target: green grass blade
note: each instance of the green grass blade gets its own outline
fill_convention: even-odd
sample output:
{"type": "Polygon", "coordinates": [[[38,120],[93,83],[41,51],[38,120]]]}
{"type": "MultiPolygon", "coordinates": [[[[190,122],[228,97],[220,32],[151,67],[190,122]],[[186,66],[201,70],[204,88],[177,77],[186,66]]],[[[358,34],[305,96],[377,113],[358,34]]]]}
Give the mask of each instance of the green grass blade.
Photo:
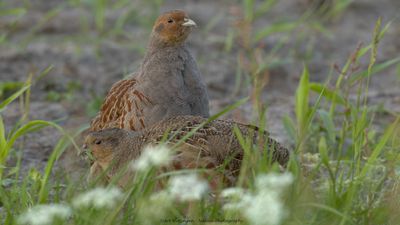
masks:
{"type": "Polygon", "coordinates": [[[45,169],[44,175],[41,181],[41,185],[38,197],[38,204],[41,204],[46,202],[48,197],[49,192],[48,181],[49,183],[49,178],[51,174],[54,164],[59,158],[62,154],[68,145],[69,143],[68,141],[72,139],[68,135],[64,135],[58,142],[50,156],[45,169]]]}
{"type": "Polygon", "coordinates": [[[382,63],[376,64],[372,66],[370,71],[368,70],[362,71],[355,74],[350,78],[350,82],[353,83],[358,80],[364,77],[368,76],[368,74],[372,75],[380,72],[392,66],[397,65],[400,63],[400,57],[399,57],[392,59],[382,63]]]}
{"type": "Polygon", "coordinates": [[[257,42],[266,37],[272,34],[276,33],[289,32],[295,29],[298,25],[298,23],[296,22],[283,22],[281,23],[277,23],[264,28],[257,32],[254,37],[254,41],[257,42]]]}
{"type": "Polygon", "coordinates": [[[323,136],[322,135],[318,144],[318,148],[321,158],[322,161],[324,165],[329,166],[329,161],[328,148],[325,137],[323,136]]]}
{"type": "Polygon", "coordinates": [[[99,31],[103,31],[104,27],[105,19],[105,12],[107,0],[96,0],[95,3],[95,21],[96,27],[99,31]]]}
{"type": "Polygon", "coordinates": [[[305,134],[305,130],[307,126],[308,117],[309,109],[309,74],[308,70],[305,66],[302,74],[298,88],[296,92],[295,112],[296,114],[298,130],[298,134],[299,140],[303,138],[305,134]]]}
{"type": "Polygon", "coordinates": [[[308,208],[311,207],[312,207],[324,210],[325,211],[329,212],[342,218],[349,222],[349,224],[354,224],[353,221],[344,214],[334,208],[324,205],[316,203],[308,203],[300,205],[308,208]]]}
{"type": "Polygon", "coordinates": [[[258,17],[263,15],[268,12],[268,11],[272,9],[272,8],[275,4],[276,2],[277,4],[277,0],[265,0],[261,5],[256,8],[258,9],[255,9],[255,17],[258,17]]]}
{"type": "Polygon", "coordinates": [[[5,133],[5,128],[2,116],[0,114],[0,155],[4,154],[2,153],[5,149],[5,147],[7,143],[5,133]]]}
{"type": "Polygon", "coordinates": [[[25,124],[18,129],[16,131],[10,138],[7,143],[6,148],[11,148],[14,144],[17,139],[21,136],[26,134],[30,132],[36,131],[43,128],[44,127],[48,126],[52,126],[60,130],[62,130],[62,128],[58,125],[52,122],[45,121],[41,120],[33,120],[35,121],[31,121],[25,124]]]}
{"type": "Polygon", "coordinates": [[[324,84],[316,83],[311,83],[309,84],[310,90],[311,90],[319,94],[323,93],[322,94],[322,96],[329,100],[342,105],[346,105],[346,100],[336,92],[328,89],[324,84]]]}
{"type": "Polygon", "coordinates": [[[399,125],[400,119],[400,117],[398,117],[393,124],[390,125],[386,130],[376,146],[375,147],[368,159],[366,164],[363,168],[361,172],[361,177],[364,177],[367,173],[370,167],[374,164],[378,157],[382,152],[389,140],[393,135],[395,131],[399,125]]]}
{"type": "Polygon", "coordinates": [[[10,9],[0,9],[0,16],[22,16],[26,14],[27,10],[24,8],[12,8],[10,9]]]}
{"type": "Polygon", "coordinates": [[[251,22],[253,20],[254,14],[254,0],[243,0],[243,7],[246,21],[251,22]]]}
{"type": "Polygon", "coordinates": [[[30,85],[27,85],[23,86],[20,90],[16,92],[1,103],[0,104],[0,112],[4,111],[7,106],[8,105],[20,96],[29,88],[30,88],[30,85]]]}

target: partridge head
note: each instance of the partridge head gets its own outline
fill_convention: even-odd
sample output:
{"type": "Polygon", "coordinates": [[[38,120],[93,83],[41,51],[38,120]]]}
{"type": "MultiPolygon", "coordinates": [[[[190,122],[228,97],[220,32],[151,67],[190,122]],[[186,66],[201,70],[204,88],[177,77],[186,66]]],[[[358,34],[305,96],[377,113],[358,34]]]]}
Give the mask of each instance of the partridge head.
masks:
{"type": "MultiPolygon", "coordinates": [[[[83,148],[84,150],[83,154],[90,155],[94,161],[90,169],[87,179],[90,181],[97,181],[98,183],[107,184],[114,175],[121,171],[121,169],[126,167],[129,162],[141,153],[137,150],[140,148],[135,148],[134,142],[139,140],[137,137],[139,132],[122,130],[117,128],[112,128],[99,131],[95,131],[91,132],[86,136],[83,148]],[[126,142],[133,142],[129,143],[126,142]]],[[[132,174],[126,171],[124,178],[119,180],[118,182],[121,187],[125,186],[129,181],[132,174]]]]}
{"type": "Polygon", "coordinates": [[[119,141],[118,139],[119,135],[114,135],[117,133],[123,133],[118,129],[109,129],[102,132],[91,132],[86,136],[84,145],[83,146],[84,152],[81,153],[84,154],[84,153],[88,154],[90,149],[90,154],[94,157],[94,160],[100,161],[104,161],[111,157],[112,153],[112,149],[117,145],[118,145],[119,141]]]}
{"type": "Polygon", "coordinates": [[[133,138],[135,132],[127,132],[121,129],[115,128],[107,129],[97,132],[91,132],[86,136],[84,145],[83,146],[84,152],[81,152],[85,154],[90,154],[97,163],[104,168],[108,167],[109,163],[113,160],[113,156],[124,144],[124,138],[125,140],[129,134],[133,138]]]}
{"type": "Polygon", "coordinates": [[[179,10],[175,10],[166,13],[159,16],[155,23],[153,27],[152,33],[152,37],[153,41],[157,41],[160,44],[167,45],[165,46],[178,44],[184,42],[190,33],[193,27],[197,24],[192,20],[189,17],[184,11],[179,10]]]}

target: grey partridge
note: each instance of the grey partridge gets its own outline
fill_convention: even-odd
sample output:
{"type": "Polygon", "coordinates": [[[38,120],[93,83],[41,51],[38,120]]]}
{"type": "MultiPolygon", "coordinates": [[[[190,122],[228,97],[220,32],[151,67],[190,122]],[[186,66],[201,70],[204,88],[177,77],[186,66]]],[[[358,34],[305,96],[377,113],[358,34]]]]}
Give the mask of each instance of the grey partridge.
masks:
{"type": "MultiPolygon", "coordinates": [[[[268,153],[272,162],[276,162],[285,167],[289,159],[290,154],[289,150],[273,139],[269,137],[269,133],[265,132],[261,133],[256,126],[241,124],[233,121],[215,120],[209,123],[203,124],[207,119],[196,116],[180,116],[172,118],[166,119],[157,123],[152,126],[141,131],[128,131],[121,129],[107,129],[100,131],[89,133],[85,140],[85,149],[91,153],[106,174],[106,179],[110,179],[124,167],[129,162],[138,158],[141,154],[144,147],[150,144],[157,144],[165,137],[167,137],[167,144],[176,148],[174,155],[171,169],[182,169],[205,168],[209,169],[215,172],[217,168],[222,169],[223,173],[220,180],[225,184],[233,185],[237,178],[244,152],[233,130],[236,125],[244,137],[248,137],[255,145],[259,145],[259,149],[268,149],[262,152],[268,153]],[[183,137],[198,127],[201,127],[194,132],[192,136],[180,143],[183,137]],[[179,142],[179,146],[174,146],[179,142]]],[[[120,186],[125,186],[134,172],[119,181],[120,186]]]]}
{"type": "Polygon", "coordinates": [[[163,119],[179,115],[197,115],[205,117],[209,117],[209,106],[207,90],[201,76],[194,59],[186,46],[185,41],[190,33],[195,22],[189,18],[185,12],[179,10],[175,10],[163,14],[157,19],[153,27],[147,51],[139,69],[129,78],[118,82],[113,85],[105,98],[99,113],[91,122],[90,131],[96,131],[108,128],[119,128],[129,130],[140,130],[153,124],[163,119]]]}

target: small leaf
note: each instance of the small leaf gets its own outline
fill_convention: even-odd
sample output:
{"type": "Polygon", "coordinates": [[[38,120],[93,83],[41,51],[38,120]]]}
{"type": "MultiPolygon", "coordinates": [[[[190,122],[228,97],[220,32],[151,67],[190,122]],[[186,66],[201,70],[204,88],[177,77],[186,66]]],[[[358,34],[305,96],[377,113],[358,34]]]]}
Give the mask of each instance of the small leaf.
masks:
{"type": "Polygon", "coordinates": [[[245,17],[246,21],[251,21],[253,20],[254,12],[254,0],[244,0],[243,3],[243,8],[245,13],[245,17]]]}
{"type": "Polygon", "coordinates": [[[344,98],[334,91],[330,90],[325,86],[323,84],[317,83],[310,83],[310,90],[311,90],[319,94],[323,93],[322,94],[322,96],[329,100],[342,105],[346,105],[346,100],[345,102],[344,98]]]}
{"type": "Polygon", "coordinates": [[[21,16],[25,14],[27,13],[25,12],[27,12],[25,8],[14,8],[10,9],[0,10],[0,16],[21,16]]]}
{"type": "Polygon", "coordinates": [[[395,121],[387,128],[375,147],[372,152],[372,153],[368,159],[367,162],[361,172],[361,177],[364,177],[373,164],[375,163],[378,157],[381,153],[391,137],[393,136],[396,129],[399,125],[400,121],[400,117],[397,117],[395,121]]]}
{"type": "Polygon", "coordinates": [[[7,141],[6,142],[5,129],[3,119],[1,115],[0,116],[0,154],[1,156],[3,151],[4,151],[7,141]]]}
{"type": "Polygon", "coordinates": [[[321,136],[318,145],[318,147],[321,158],[321,160],[324,165],[328,165],[329,163],[328,149],[325,137],[323,136],[321,136]]]}
{"type": "Polygon", "coordinates": [[[307,68],[305,67],[302,74],[298,88],[296,94],[296,116],[298,125],[299,137],[302,137],[304,134],[304,129],[306,128],[306,124],[308,120],[309,105],[309,73],[307,68]]]}
{"type": "MultiPolygon", "coordinates": [[[[382,71],[391,66],[394,65],[398,64],[400,61],[400,57],[398,57],[393,59],[392,59],[382,63],[373,65],[370,72],[370,75],[372,75],[382,71]]],[[[368,75],[368,70],[354,74],[350,79],[351,84],[352,83],[357,80],[368,75]]]]}
{"type": "Polygon", "coordinates": [[[25,92],[30,86],[31,85],[26,85],[23,87],[18,91],[9,97],[4,101],[1,103],[0,104],[0,112],[2,112],[5,108],[8,105],[17,98],[25,92]]]}

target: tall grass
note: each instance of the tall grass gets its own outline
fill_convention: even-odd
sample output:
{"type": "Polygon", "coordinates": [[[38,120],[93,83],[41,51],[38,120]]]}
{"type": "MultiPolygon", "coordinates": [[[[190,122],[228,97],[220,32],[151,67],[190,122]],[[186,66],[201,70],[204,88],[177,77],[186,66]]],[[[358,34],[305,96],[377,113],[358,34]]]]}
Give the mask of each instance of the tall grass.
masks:
{"type": "MultiPolygon", "coordinates": [[[[6,224],[12,224],[15,222],[13,216],[17,212],[13,210],[20,207],[14,207],[20,205],[22,209],[32,205],[47,202],[50,191],[49,179],[52,174],[53,165],[61,155],[66,146],[72,143],[77,148],[71,136],[65,132],[63,128],[54,122],[39,120],[26,121],[29,108],[29,104],[31,81],[30,77],[22,88],[0,103],[0,113],[4,111],[6,107],[18,98],[26,98],[21,106],[26,110],[19,121],[12,128],[7,131],[4,125],[3,117],[0,114],[0,169],[1,203],[5,208],[2,215],[2,221],[6,224]],[[45,169],[42,174],[32,170],[32,173],[21,180],[19,171],[21,166],[19,162],[15,167],[7,167],[7,161],[13,151],[17,151],[15,144],[18,138],[33,132],[36,132],[45,127],[54,127],[65,136],[58,142],[50,156],[45,169]],[[6,189],[10,185],[6,184],[11,181],[12,186],[6,189]],[[34,184],[27,184],[33,180],[34,184]]],[[[44,73],[49,72],[46,69],[44,73]]]]}

